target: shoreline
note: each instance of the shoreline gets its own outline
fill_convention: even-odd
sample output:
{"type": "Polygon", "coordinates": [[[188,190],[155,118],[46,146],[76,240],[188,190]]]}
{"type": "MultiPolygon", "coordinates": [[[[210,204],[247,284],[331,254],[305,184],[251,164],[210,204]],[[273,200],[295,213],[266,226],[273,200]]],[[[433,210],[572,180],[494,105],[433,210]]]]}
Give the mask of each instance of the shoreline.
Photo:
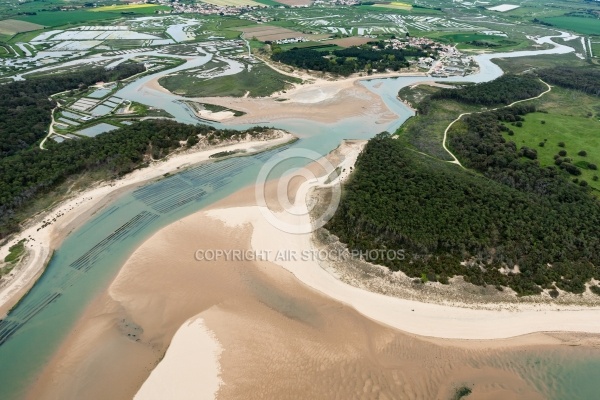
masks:
{"type": "MultiPolygon", "coordinates": [[[[476,309],[445,304],[429,303],[389,296],[352,286],[340,280],[322,267],[318,261],[271,260],[276,264],[292,273],[301,282],[331,298],[352,307],[365,316],[382,324],[416,335],[441,339],[482,340],[507,339],[537,333],[600,333],[600,325],[592,323],[600,310],[599,306],[589,306],[541,303],[521,304],[511,304],[509,309],[476,309]]],[[[313,234],[296,235],[280,231],[265,220],[258,205],[250,205],[217,209],[213,208],[206,213],[231,227],[249,224],[254,227],[250,245],[254,251],[271,251],[273,255],[282,248],[299,254],[305,249],[317,250],[313,241],[313,234]]],[[[316,182],[307,182],[299,187],[294,199],[296,210],[302,210],[305,215],[278,215],[289,223],[304,224],[311,221],[308,215],[308,197],[313,188],[322,187],[326,177],[322,177],[316,182]]],[[[355,157],[348,166],[353,165],[355,157]]]]}
{"type": "Polygon", "coordinates": [[[93,187],[61,201],[50,209],[39,213],[23,223],[24,229],[13,237],[0,250],[0,259],[4,259],[10,246],[22,239],[28,239],[26,245],[27,253],[15,268],[8,274],[9,278],[3,277],[0,289],[0,317],[7,315],[29,291],[42,275],[51,258],[53,251],[57,249],[65,238],[93,215],[124,192],[136,186],[183,168],[202,162],[219,160],[210,158],[215,151],[230,151],[239,150],[254,153],[292,141],[296,138],[290,133],[280,131],[281,137],[268,140],[254,140],[231,143],[227,142],[213,147],[187,150],[169,155],[165,159],[154,161],[147,167],[133,171],[117,180],[99,182],[93,187]]]}
{"type": "MultiPolygon", "coordinates": [[[[413,359],[416,349],[429,361],[417,366],[414,379],[424,379],[417,389],[431,398],[446,398],[456,382],[466,376],[482,385],[478,390],[487,390],[483,382],[493,381],[501,374],[508,385],[506,398],[534,399],[536,392],[513,371],[491,366],[480,369],[480,364],[524,350],[568,349],[575,344],[587,349],[598,345],[597,337],[574,334],[517,333],[508,338],[499,338],[495,321],[500,316],[518,319],[500,321],[510,326],[531,318],[523,313],[491,313],[484,315],[468,310],[436,306],[433,316],[423,312],[424,304],[417,303],[416,309],[395,313],[396,304],[406,309],[407,302],[350,287],[351,299],[340,298],[340,287],[345,285],[315,263],[289,263],[277,261],[205,262],[194,259],[196,249],[287,250],[310,248],[312,234],[298,235],[282,233],[265,220],[254,200],[254,186],[249,186],[207,208],[160,229],[136,249],[107,288],[89,306],[43,370],[27,398],[45,399],[85,393],[88,399],[141,396],[154,385],[168,386],[176,378],[178,391],[214,399],[214,385],[220,378],[219,397],[228,398],[254,392],[249,398],[263,398],[279,389],[278,396],[305,387],[292,379],[317,379],[308,372],[333,374],[312,389],[326,393],[332,379],[340,384],[354,375],[360,380],[367,361],[357,361],[355,351],[364,354],[361,359],[392,363],[386,348],[405,359],[402,370],[420,363],[413,359]],[[451,362],[448,369],[430,376],[431,367],[437,369],[441,350],[459,365],[474,357],[477,366],[460,366],[460,376],[451,362]],[[368,308],[358,306],[352,301],[372,303],[370,296],[381,297],[392,303],[374,304],[387,319],[368,308]],[[209,376],[213,386],[198,388],[198,376],[191,374],[197,368],[209,376]],[[201,361],[191,357],[201,346],[214,354],[201,361]],[[318,363],[304,366],[304,374],[298,374],[295,366],[306,358],[318,363]],[[189,328],[189,321],[202,318],[205,331],[189,328]],[[262,369],[275,369],[286,377],[276,380],[262,369]],[[343,373],[348,362],[360,362],[361,368],[343,373]],[[476,335],[460,335],[463,324],[476,335]],[[186,355],[177,363],[169,353],[186,355]],[[131,326],[135,326],[136,339],[128,338],[131,326]],[[187,340],[176,337],[179,332],[187,334],[187,340]],[[305,356],[292,356],[298,350],[305,356]],[[414,334],[414,325],[421,329],[414,334]]],[[[334,165],[341,165],[349,171],[360,151],[361,141],[348,141],[328,155],[334,165]]],[[[291,181],[291,201],[306,204],[307,196],[315,183],[291,181]]],[[[272,200],[278,180],[267,182],[267,197],[272,200]]],[[[315,174],[316,169],[312,163],[305,168],[315,174]]],[[[355,390],[349,385],[334,390],[355,390]]],[[[315,184],[323,186],[326,175],[315,184]]]]}

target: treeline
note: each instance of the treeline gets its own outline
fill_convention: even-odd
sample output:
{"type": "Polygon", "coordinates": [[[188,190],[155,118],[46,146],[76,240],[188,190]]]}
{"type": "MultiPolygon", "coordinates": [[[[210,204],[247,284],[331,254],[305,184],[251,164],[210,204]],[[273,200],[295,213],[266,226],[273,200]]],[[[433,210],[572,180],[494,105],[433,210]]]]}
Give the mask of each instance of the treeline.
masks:
{"type": "Polygon", "coordinates": [[[558,66],[551,68],[538,70],[537,75],[546,82],[564,87],[570,89],[578,90],[590,95],[596,96],[600,96],[600,68],[578,67],[558,66]]]}
{"type": "MultiPolygon", "coordinates": [[[[514,144],[502,143],[492,144],[498,137],[498,121],[490,118],[487,125],[480,124],[480,129],[469,128],[473,158],[477,158],[487,151],[491,154],[491,173],[479,168],[486,176],[471,173],[450,164],[428,158],[407,149],[402,139],[393,139],[386,135],[380,135],[369,142],[357,162],[355,172],[346,186],[337,213],[326,227],[352,249],[404,249],[407,258],[403,260],[381,258],[378,262],[394,270],[401,270],[412,277],[446,283],[453,276],[462,275],[466,281],[479,285],[509,286],[521,295],[537,294],[544,288],[556,294],[555,287],[578,294],[585,290],[585,282],[592,278],[600,279],[600,237],[596,234],[600,221],[600,209],[596,200],[584,190],[565,181],[554,168],[540,168],[535,162],[521,160],[514,144]],[[486,138],[487,128],[492,128],[494,140],[486,138]]],[[[474,160],[470,165],[485,166],[485,160],[474,160]]],[[[471,154],[471,150],[464,149],[461,160],[471,154]]],[[[479,124],[474,118],[468,125],[479,124]]]]}
{"type": "Polygon", "coordinates": [[[159,159],[181,147],[180,141],[185,141],[189,147],[199,142],[198,135],[205,136],[210,142],[228,139],[243,139],[248,134],[255,136],[264,133],[268,128],[256,127],[244,132],[232,130],[217,130],[208,126],[183,124],[167,120],[145,120],[124,128],[102,134],[94,138],[82,138],[48,146],[48,151],[35,148],[22,151],[15,155],[0,159],[0,239],[18,229],[18,222],[15,218],[15,211],[29,204],[37,197],[54,189],[68,178],[79,173],[105,171],[114,177],[125,174],[143,165],[151,159],[159,159]]]}
{"type": "Polygon", "coordinates": [[[284,52],[279,48],[275,47],[271,58],[275,61],[284,63],[295,67],[347,76],[353,73],[364,71],[370,73],[374,71],[383,72],[389,69],[396,71],[409,65],[405,57],[417,57],[427,55],[423,50],[415,48],[409,48],[398,50],[386,47],[385,42],[373,42],[366,45],[351,47],[331,52],[319,51],[303,48],[295,48],[284,52]]]}
{"type": "Polygon", "coordinates": [[[453,100],[467,104],[488,106],[501,105],[507,105],[519,100],[530,98],[538,95],[544,92],[548,88],[534,76],[528,75],[519,75],[507,74],[489,82],[466,86],[460,89],[442,89],[431,96],[431,99],[448,99],[453,100]]]}
{"type": "Polygon", "coordinates": [[[51,121],[51,110],[57,105],[49,97],[50,95],[67,90],[78,89],[85,89],[90,85],[100,81],[106,82],[122,79],[144,71],[144,66],[140,64],[122,64],[109,71],[101,67],[91,68],[78,72],[66,74],[44,76],[5,84],[0,87],[0,158],[12,155],[29,147],[47,134],[49,125],[51,121]]]}

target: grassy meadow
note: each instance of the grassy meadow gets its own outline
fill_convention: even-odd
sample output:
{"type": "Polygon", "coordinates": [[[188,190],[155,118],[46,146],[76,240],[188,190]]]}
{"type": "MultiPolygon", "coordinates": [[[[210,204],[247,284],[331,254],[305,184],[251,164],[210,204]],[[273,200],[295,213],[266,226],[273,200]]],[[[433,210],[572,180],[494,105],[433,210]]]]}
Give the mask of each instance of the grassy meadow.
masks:
{"type": "Polygon", "coordinates": [[[566,157],[571,158],[573,164],[579,167],[583,173],[577,179],[586,181],[592,187],[600,191],[600,181],[594,181],[594,176],[600,176],[600,171],[588,169],[588,163],[600,165],[600,121],[596,118],[589,118],[537,112],[525,115],[522,127],[514,126],[509,126],[514,132],[513,137],[505,133],[505,138],[516,143],[518,148],[525,146],[536,150],[541,166],[547,166],[554,165],[554,156],[561,151],[566,151],[566,157]],[[581,151],[586,151],[586,156],[577,155],[581,151]],[[559,146],[559,143],[564,143],[564,147],[559,146]],[[539,145],[543,143],[543,148],[539,145]]]}
{"type": "Polygon", "coordinates": [[[215,96],[230,97],[243,97],[248,91],[250,97],[261,97],[268,96],[275,92],[283,90],[292,82],[300,82],[299,79],[280,74],[264,64],[253,65],[250,72],[246,69],[237,74],[212,78],[208,79],[197,78],[184,73],[165,77],[160,79],[160,84],[171,92],[190,97],[210,97],[215,96]]]}

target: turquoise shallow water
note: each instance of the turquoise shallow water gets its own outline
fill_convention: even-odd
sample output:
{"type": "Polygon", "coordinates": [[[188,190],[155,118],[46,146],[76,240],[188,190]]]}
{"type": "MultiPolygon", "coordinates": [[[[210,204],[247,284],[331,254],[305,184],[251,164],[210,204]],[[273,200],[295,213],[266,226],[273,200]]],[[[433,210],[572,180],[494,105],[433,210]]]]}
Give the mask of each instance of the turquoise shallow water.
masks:
{"type": "MultiPolygon", "coordinates": [[[[373,127],[368,125],[361,129],[358,121],[348,121],[335,127],[312,124],[302,121],[289,121],[284,127],[294,133],[302,130],[301,139],[293,144],[252,156],[233,158],[197,166],[143,186],[124,195],[101,211],[82,227],[67,237],[52,259],[42,277],[27,295],[0,325],[0,399],[20,398],[69,331],[90,301],[110,282],[132,251],[154,232],[171,223],[233,193],[255,181],[261,166],[273,155],[288,148],[309,148],[323,155],[335,148],[343,138],[368,138],[373,127]]],[[[305,165],[312,160],[295,158],[280,166],[281,171],[305,165]]]]}
{"type": "MultiPolygon", "coordinates": [[[[131,191],[112,203],[67,238],[55,254],[44,274],[29,293],[0,325],[0,399],[16,399],[21,397],[65,337],[90,301],[109,283],[132,251],[157,230],[218,200],[254,182],[260,168],[271,155],[282,149],[278,149],[260,155],[231,159],[195,167],[131,191]]],[[[583,353],[577,349],[514,355],[505,367],[515,370],[553,399],[597,399],[600,388],[600,353],[592,351],[583,353]]],[[[413,114],[396,99],[396,93],[403,86],[430,79],[421,77],[407,77],[398,79],[375,79],[364,83],[366,87],[380,95],[399,118],[387,126],[377,124],[367,118],[352,118],[330,125],[301,120],[287,120],[273,124],[296,134],[301,139],[289,147],[310,149],[323,155],[337,147],[342,139],[357,138],[367,139],[384,130],[393,131],[413,114]]],[[[121,97],[166,109],[182,122],[197,122],[181,104],[177,103],[178,97],[139,91],[140,85],[155,76],[149,76],[133,83],[117,93],[121,97]]],[[[481,59],[482,73],[463,79],[477,81],[493,79],[502,72],[487,59],[481,59]]],[[[311,161],[297,158],[289,163],[299,167],[311,161]]],[[[193,64],[209,61],[207,57],[193,64]]]]}

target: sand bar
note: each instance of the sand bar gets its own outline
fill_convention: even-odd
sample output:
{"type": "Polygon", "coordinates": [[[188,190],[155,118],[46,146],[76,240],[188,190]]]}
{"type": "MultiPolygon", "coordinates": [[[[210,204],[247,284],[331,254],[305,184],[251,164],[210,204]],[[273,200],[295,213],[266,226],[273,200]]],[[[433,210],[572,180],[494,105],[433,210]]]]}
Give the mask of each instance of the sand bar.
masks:
{"type": "Polygon", "coordinates": [[[135,396],[133,400],[162,400],[166,399],[179,400],[187,399],[191,400],[215,398],[222,381],[219,376],[220,368],[218,361],[222,349],[216,337],[209,331],[201,317],[197,316],[187,321],[178,330],[172,340],[168,350],[164,358],[152,372],[135,396]],[[185,369],[180,367],[184,365],[185,369]]]}
{"type": "MultiPolygon", "coordinates": [[[[77,398],[85,393],[86,399],[133,398],[166,352],[170,375],[187,376],[187,371],[201,364],[186,357],[169,358],[169,344],[176,353],[182,345],[195,353],[197,345],[174,336],[179,332],[187,332],[190,318],[201,317],[206,328],[213,332],[222,349],[217,366],[212,365],[211,377],[219,376],[222,381],[217,397],[221,399],[308,398],[450,398],[458,385],[473,386],[473,398],[543,399],[548,396],[519,373],[544,377],[529,357],[540,357],[544,368],[560,360],[599,355],[597,350],[578,337],[563,339],[555,335],[537,334],[502,340],[448,340],[417,337],[394,328],[416,329],[428,334],[455,337],[504,337],[484,327],[499,315],[506,324],[524,323],[529,329],[527,312],[501,313],[437,306],[430,310],[426,304],[416,303],[419,308],[395,311],[388,306],[409,307],[413,304],[380,295],[372,300],[369,293],[340,283],[316,264],[306,263],[287,265],[279,261],[200,261],[194,257],[198,250],[219,249],[284,249],[311,248],[310,235],[287,235],[267,225],[253,198],[254,188],[250,186],[219,202],[211,208],[186,217],[158,231],[135,251],[103,294],[90,306],[38,380],[28,398],[37,399],[77,398]],[[348,293],[367,305],[362,307],[343,297],[348,293]],[[473,333],[461,328],[462,323],[482,330],[473,333]],[[132,328],[139,333],[134,339],[126,335],[132,328]],[[560,346],[560,343],[577,344],[582,347],[560,346]],[[381,315],[372,310],[376,306],[382,306],[381,315]],[[375,319],[392,320],[381,325],[375,319]]],[[[193,393],[196,398],[213,398],[214,393],[199,389],[194,377],[178,380],[176,391],[193,393]]],[[[302,203],[311,186],[295,180],[293,200],[302,203]]],[[[158,372],[148,385],[170,382],[169,377],[158,372]]],[[[355,146],[344,155],[347,168],[357,154],[355,146]]],[[[277,182],[269,182],[267,192],[270,196],[277,187],[277,182]]],[[[566,311],[567,326],[573,314],[566,311]]]]}

